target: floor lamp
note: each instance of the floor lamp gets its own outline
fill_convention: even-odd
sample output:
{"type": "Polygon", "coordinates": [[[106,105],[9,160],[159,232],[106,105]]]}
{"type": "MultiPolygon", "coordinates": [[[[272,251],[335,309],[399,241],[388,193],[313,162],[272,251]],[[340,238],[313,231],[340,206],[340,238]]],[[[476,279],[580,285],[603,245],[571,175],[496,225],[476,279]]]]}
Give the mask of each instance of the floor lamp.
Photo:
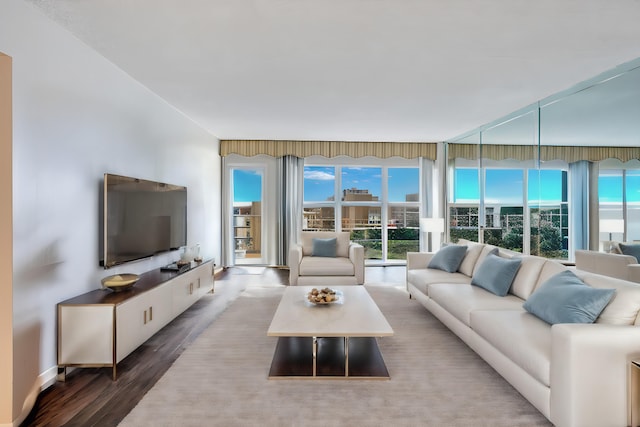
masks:
{"type": "Polygon", "coordinates": [[[445,222],[443,218],[420,218],[420,228],[421,232],[427,236],[427,242],[431,243],[427,245],[427,252],[433,252],[439,250],[441,245],[441,235],[445,229],[445,222]]]}
{"type": "Polygon", "coordinates": [[[599,222],[599,231],[602,233],[608,233],[608,241],[603,242],[603,250],[606,252],[611,252],[612,246],[612,233],[624,233],[624,219],[601,219],[599,222]]]}

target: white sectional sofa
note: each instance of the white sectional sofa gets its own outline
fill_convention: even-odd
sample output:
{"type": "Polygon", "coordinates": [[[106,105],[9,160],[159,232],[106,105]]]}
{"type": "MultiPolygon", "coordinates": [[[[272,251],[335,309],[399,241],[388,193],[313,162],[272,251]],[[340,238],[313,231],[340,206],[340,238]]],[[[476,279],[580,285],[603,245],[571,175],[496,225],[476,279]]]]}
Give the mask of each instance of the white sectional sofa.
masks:
{"type": "MultiPolygon", "coordinates": [[[[631,360],[640,359],[640,285],[622,280],[577,270],[572,271],[591,288],[615,289],[614,295],[594,323],[562,323],[551,325],[526,311],[522,305],[548,279],[568,268],[554,261],[534,256],[521,256],[521,264],[506,296],[501,297],[471,284],[472,277],[494,247],[465,241],[467,249],[465,257],[457,272],[451,273],[427,267],[433,257],[432,253],[408,253],[406,285],[411,297],[422,304],[500,374],[556,426],[604,427],[630,425],[629,373],[631,360]]],[[[506,258],[515,257],[514,253],[500,250],[499,255],[506,258]]]]}

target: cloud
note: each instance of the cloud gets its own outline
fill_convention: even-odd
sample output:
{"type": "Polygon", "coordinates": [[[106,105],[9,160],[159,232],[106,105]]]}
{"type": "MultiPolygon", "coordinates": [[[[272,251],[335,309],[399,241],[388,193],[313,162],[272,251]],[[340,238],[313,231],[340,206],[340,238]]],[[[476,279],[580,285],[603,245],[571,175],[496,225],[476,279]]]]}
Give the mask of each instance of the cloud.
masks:
{"type": "Polygon", "coordinates": [[[305,171],[304,174],[304,179],[313,180],[327,181],[336,179],[334,175],[330,173],[322,171],[316,171],[312,170],[310,171],[305,171]]]}

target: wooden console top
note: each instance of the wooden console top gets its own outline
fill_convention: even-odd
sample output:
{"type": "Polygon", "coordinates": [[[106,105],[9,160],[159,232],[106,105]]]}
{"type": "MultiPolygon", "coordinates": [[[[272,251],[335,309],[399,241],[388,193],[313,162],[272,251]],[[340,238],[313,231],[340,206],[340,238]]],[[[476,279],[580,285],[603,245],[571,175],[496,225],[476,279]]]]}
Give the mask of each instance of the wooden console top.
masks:
{"type": "Polygon", "coordinates": [[[183,272],[163,271],[159,268],[143,273],[133,287],[127,290],[117,292],[104,288],[97,289],[75,297],[66,300],[58,303],[64,305],[88,305],[103,304],[118,305],[129,299],[154,288],[174,278],[193,270],[194,269],[211,262],[211,260],[206,260],[199,263],[193,262],[191,268],[183,272]]]}

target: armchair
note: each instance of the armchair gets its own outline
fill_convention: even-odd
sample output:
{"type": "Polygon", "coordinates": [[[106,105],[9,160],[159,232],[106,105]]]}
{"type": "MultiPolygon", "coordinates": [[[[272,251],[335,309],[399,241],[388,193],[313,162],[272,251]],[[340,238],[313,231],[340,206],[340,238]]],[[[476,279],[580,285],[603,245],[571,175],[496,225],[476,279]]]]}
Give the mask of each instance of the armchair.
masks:
{"type": "Polygon", "coordinates": [[[350,241],[350,232],[330,232],[326,231],[314,232],[302,231],[301,236],[301,242],[290,248],[288,261],[290,270],[290,285],[322,286],[339,285],[359,285],[364,283],[364,246],[350,241]],[[335,257],[314,255],[314,239],[329,239],[336,238],[335,257]]]}

